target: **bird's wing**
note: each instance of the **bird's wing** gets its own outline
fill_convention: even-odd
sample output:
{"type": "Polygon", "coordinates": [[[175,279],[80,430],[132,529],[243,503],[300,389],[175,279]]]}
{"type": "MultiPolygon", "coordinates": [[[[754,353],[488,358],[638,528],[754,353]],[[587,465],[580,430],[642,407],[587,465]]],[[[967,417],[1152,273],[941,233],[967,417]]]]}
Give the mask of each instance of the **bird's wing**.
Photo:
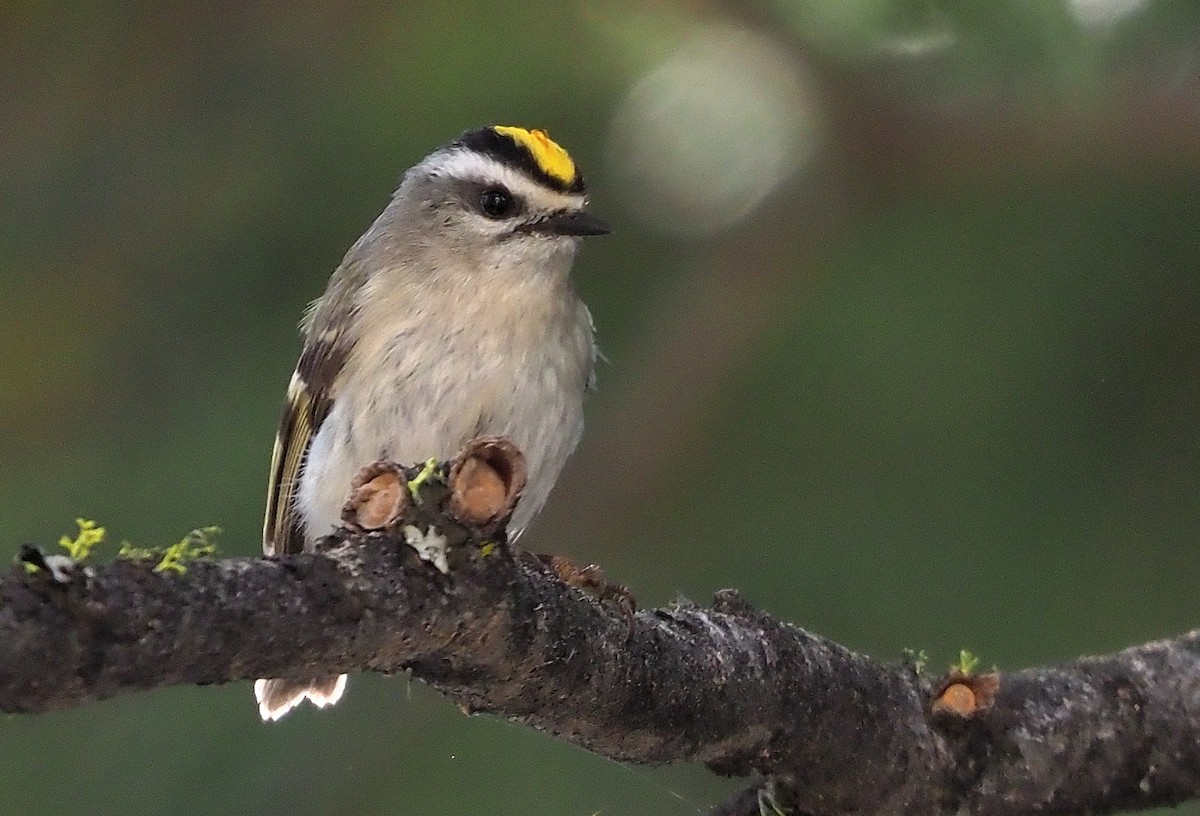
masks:
{"type": "Polygon", "coordinates": [[[345,360],[349,345],[335,333],[325,333],[315,341],[307,343],[289,386],[286,403],[274,445],[263,536],[263,552],[268,555],[302,552],[305,542],[304,522],[295,503],[302,467],[314,437],[333,406],[335,379],[345,360]]]}

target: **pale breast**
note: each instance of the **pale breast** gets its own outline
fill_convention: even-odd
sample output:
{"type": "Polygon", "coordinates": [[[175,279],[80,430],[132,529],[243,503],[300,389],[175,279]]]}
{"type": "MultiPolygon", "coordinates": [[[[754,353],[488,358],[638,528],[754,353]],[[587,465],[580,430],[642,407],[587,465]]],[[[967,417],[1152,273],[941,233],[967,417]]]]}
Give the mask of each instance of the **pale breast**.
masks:
{"type": "Polygon", "coordinates": [[[431,458],[450,459],[473,437],[483,434],[501,435],[513,441],[526,455],[529,479],[510,529],[519,534],[541,508],[582,433],[582,402],[593,359],[591,329],[586,310],[575,300],[571,319],[558,322],[558,330],[516,325],[495,326],[489,332],[398,327],[384,341],[358,349],[344,370],[331,412],[315,436],[301,479],[298,500],[311,540],[329,533],[337,524],[353,478],[361,467],[381,457],[410,465],[431,458]]]}

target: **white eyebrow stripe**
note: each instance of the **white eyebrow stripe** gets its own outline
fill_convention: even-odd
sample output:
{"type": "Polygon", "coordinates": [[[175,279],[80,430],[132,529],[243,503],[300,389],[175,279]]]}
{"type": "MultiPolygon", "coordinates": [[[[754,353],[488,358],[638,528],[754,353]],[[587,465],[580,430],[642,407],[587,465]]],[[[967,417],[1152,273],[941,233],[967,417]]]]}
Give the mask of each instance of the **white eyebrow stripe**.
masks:
{"type": "Polygon", "coordinates": [[[434,154],[425,162],[425,169],[429,174],[444,175],[464,180],[499,183],[515,194],[525,199],[536,209],[550,210],[565,209],[581,209],[586,203],[586,196],[555,191],[533,181],[523,174],[486,155],[463,149],[456,149],[434,154]]]}

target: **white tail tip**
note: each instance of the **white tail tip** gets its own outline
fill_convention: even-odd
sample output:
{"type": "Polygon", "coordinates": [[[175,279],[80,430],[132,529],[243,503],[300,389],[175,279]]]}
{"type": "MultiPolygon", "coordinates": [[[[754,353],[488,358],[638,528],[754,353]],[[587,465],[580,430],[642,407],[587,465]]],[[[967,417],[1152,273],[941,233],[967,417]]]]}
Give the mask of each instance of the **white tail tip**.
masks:
{"type": "Polygon", "coordinates": [[[344,693],[348,675],[343,674],[336,677],[310,681],[306,683],[277,679],[258,679],[255,683],[255,695],[258,703],[260,716],[265,721],[277,721],[287,714],[306,698],[320,709],[334,704],[340,700],[344,693]]]}

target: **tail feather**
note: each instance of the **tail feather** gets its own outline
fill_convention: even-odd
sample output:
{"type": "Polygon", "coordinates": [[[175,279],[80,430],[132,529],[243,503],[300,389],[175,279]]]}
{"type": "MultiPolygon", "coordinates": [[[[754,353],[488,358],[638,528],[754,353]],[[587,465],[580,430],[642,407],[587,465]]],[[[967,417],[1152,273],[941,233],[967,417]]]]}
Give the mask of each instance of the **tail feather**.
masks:
{"type": "Polygon", "coordinates": [[[264,721],[278,721],[306,698],[320,709],[334,704],[343,696],[348,675],[343,674],[336,677],[321,677],[302,681],[282,679],[260,679],[255,682],[255,693],[259,706],[259,713],[264,721]]]}

